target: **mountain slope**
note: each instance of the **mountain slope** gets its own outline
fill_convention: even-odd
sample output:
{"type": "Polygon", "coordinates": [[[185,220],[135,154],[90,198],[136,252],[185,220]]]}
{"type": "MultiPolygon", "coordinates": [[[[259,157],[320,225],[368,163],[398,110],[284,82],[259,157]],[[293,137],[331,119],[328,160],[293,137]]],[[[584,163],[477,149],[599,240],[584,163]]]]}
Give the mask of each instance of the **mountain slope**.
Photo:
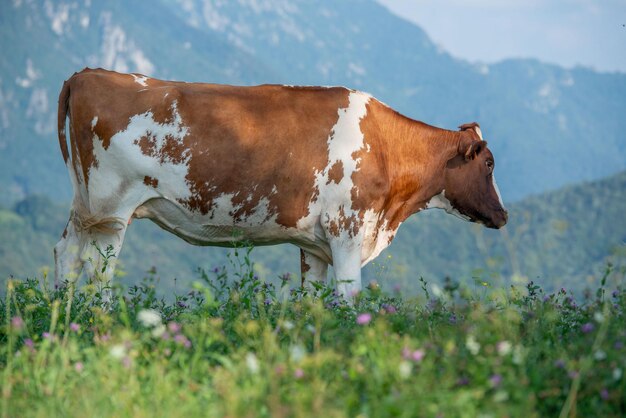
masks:
{"type": "Polygon", "coordinates": [[[295,84],[341,84],[369,91],[408,116],[451,129],[462,123],[477,119],[497,158],[499,182],[506,202],[571,183],[599,178],[626,168],[626,74],[602,74],[581,67],[569,70],[531,60],[509,60],[490,66],[466,63],[437,48],[420,28],[394,15],[372,0],[317,1],[307,0],[241,0],[224,3],[212,0],[155,0],[149,4],[114,0],[109,2],[28,0],[0,3],[0,109],[0,202],[10,204],[30,193],[46,193],[61,201],[69,198],[69,183],[57,148],[54,124],[57,94],[63,80],[86,65],[141,72],[157,77],[245,84],[272,82],[295,84]]]}
{"type": "MultiPolygon", "coordinates": [[[[600,181],[573,186],[520,201],[510,207],[510,222],[505,231],[488,230],[478,225],[465,222],[439,211],[428,211],[412,216],[401,228],[391,247],[365,268],[364,281],[376,280],[386,286],[400,285],[408,291],[415,291],[419,285],[419,276],[436,283],[448,276],[466,282],[478,277],[489,282],[509,283],[512,278],[536,280],[550,290],[561,286],[581,291],[592,277],[598,278],[610,260],[619,266],[626,266],[626,178],[626,171],[618,175],[600,181]]],[[[66,221],[66,209],[41,197],[29,197],[9,209],[0,210],[0,277],[3,281],[9,274],[21,277],[35,275],[42,265],[52,266],[52,250],[66,221]]],[[[129,274],[122,281],[133,284],[154,266],[162,277],[161,289],[170,289],[178,283],[187,286],[190,280],[197,278],[196,267],[210,268],[231,264],[224,249],[208,247],[194,247],[163,231],[147,220],[132,222],[120,258],[123,270],[129,274]]],[[[285,272],[299,274],[299,254],[295,246],[284,246],[254,248],[252,256],[256,271],[264,278],[272,279],[285,272]]]]}

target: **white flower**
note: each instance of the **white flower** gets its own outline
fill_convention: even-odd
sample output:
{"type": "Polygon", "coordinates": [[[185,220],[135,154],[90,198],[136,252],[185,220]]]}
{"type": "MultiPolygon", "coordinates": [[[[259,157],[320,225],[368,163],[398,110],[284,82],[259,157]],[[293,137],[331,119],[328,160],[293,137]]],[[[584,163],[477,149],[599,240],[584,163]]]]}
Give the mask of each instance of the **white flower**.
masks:
{"type": "Polygon", "coordinates": [[[481,345],[478,343],[473,335],[469,335],[466,340],[466,346],[468,350],[469,350],[471,354],[476,355],[479,353],[481,345]]]}
{"type": "Polygon", "coordinates": [[[509,341],[503,340],[505,341],[500,341],[496,346],[497,351],[500,356],[506,356],[510,353],[512,349],[512,345],[509,341]]]}
{"type": "Polygon", "coordinates": [[[248,368],[249,371],[254,374],[258,373],[260,368],[258,360],[254,353],[249,352],[246,356],[246,364],[248,368]]]}
{"type": "Polygon", "coordinates": [[[606,353],[602,350],[597,350],[594,354],[594,358],[599,361],[603,360],[607,357],[606,353]]]}
{"type": "Polygon", "coordinates": [[[166,330],[166,326],[160,323],[154,327],[151,332],[152,336],[156,338],[161,337],[166,330]]]}
{"type": "Polygon", "coordinates": [[[619,381],[622,376],[622,369],[620,368],[615,368],[613,371],[612,376],[615,381],[619,381]]]}
{"type": "Polygon", "coordinates": [[[285,330],[290,330],[294,328],[294,324],[291,322],[287,320],[284,320],[282,324],[283,328],[287,329],[285,330]]]}
{"type": "Polygon", "coordinates": [[[137,317],[144,327],[154,327],[161,324],[161,318],[160,314],[156,311],[151,309],[144,309],[139,312],[137,317]]]}
{"type": "Polygon", "coordinates": [[[602,323],[604,320],[604,315],[600,312],[595,312],[594,315],[594,320],[599,323],[602,323]]]}
{"type": "Polygon", "coordinates": [[[519,365],[523,363],[524,359],[524,350],[522,346],[520,345],[516,345],[513,350],[513,354],[512,359],[514,364],[519,365]]]}
{"type": "Polygon", "coordinates": [[[126,349],[124,345],[122,344],[118,344],[113,346],[112,346],[109,352],[112,357],[118,359],[119,359],[123,358],[126,354],[126,349]]]}
{"type": "Polygon", "coordinates": [[[305,356],[306,352],[305,348],[301,345],[297,344],[299,345],[294,345],[290,347],[290,357],[291,361],[296,362],[298,362],[305,356]]]}
{"type": "Polygon", "coordinates": [[[413,367],[411,363],[407,361],[402,361],[399,365],[399,374],[402,379],[406,379],[410,376],[412,371],[412,367],[413,367]]]}

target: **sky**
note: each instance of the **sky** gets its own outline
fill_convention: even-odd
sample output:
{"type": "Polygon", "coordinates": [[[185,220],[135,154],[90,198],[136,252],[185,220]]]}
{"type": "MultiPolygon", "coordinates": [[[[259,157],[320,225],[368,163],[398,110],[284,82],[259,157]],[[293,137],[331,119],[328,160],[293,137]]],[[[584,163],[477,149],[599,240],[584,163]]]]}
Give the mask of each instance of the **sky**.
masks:
{"type": "Polygon", "coordinates": [[[433,41],[455,57],[475,62],[493,63],[507,58],[535,58],[569,68],[579,65],[607,72],[615,71],[626,72],[626,0],[377,0],[396,14],[416,23],[426,31],[433,41]]]}

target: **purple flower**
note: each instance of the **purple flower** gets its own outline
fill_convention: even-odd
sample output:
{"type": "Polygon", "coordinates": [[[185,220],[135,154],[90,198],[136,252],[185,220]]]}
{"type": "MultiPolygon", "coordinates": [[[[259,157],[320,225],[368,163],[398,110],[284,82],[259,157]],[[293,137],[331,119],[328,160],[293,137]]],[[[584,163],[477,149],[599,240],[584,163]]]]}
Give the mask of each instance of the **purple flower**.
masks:
{"type": "Polygon", "coordinates": [[[72,332],[78,332],[80,329],[80,325],[76,323],[72,322],[69,327],[72,332]]]}
{"type": "Polygon", "coordinates": [[[81,362],[76,362],[74,366],[75,370],[80,373],[81,372],[82,372],[84,368],[84,364],[81,362]]]}
{"type": "Polygon", "coordinates": [[[422,361],[422,360],[425,355],[425,351],[420,349],[416,350],[411,353],[411,358],[414,362],[418,363],[422,361]]]}
{"type": "Polygon", "coordinates": [[[296,379],[300,379],[303,378],[305,373],[304,372],[301,368],[296,368],[294,372],[294,376],[296,379]]]}
{"type": "Polygon", "coordinates": [[[583,333],[587,334],[593,331],[594,329],[595,328],[593,323],[589,322],[582,325],[581,330],[583,333]]]}
{"type": "Polygon", "coordinates": [[[18,331],[22,329],[24,326],[24,322],[22,318],[18,316],[15,316],[11,318],[11,327],[16,330],[18,331]]]}
{"type": "Polygon", "coordinates": [[[48,332],[44,332],[43,334],[42,332],[42,337],[45,339],[51,340],[53,339],[53,335],[48,332]]]}
{"type": "Polygon", "coordinates": [[[181,328],[182,328],[180,324],[176,322],[171,322],[169,323],[168,324],[168,329],[171,333],[175,334],[179,332],[180,332],[181,328]]]}
{"type": "Polygon", "coordinates": [[[493,374],[489,379],[490,383],[492,386],[493,387],[497,387],[501,384],[502,380],[502,376],[499,374],[493,374]]]}
{"type": "Polygon", "coordinates": [[[600,392],[600,397],[604,400],[608,400],[609,398],[609,393],[607,389],[605,388],[603,388],[600,392]]]}
{"type": "Polygon", "coordinates": [[[612,293],[612,297],[615,298],[617,298],[619,296],[619,292],[616,290],[615,289],[612,293]]]}
{"type": "Polygon", "coordinates": [[[459,378],[456,383],[457,386],[465,386],[469,384],[470,382],[469,378],[465,376],[463,376],[459,378]]]}
{"type": "Polygon", "coordinates": [[[565,367],[565,362],[561,359],[559,359],[555,361],[554,364],[555,367],[561,369],[565,367]]]}
{"type": "Polygon", "coordinates": [[[369,313],[361,313],[363,314],[359,314],[356,319],[357,324],[361,325],[365,325],[369,323],[371,321],[372,317],[373,316],[369,313]]]}
{"type": "Polygon", "coordinates": [[[270,298],[266,298],[264,301],[265,306],[266,305],[270,305],[272,302],[270,298]]]}
{"type": "Polygon", "coordinates": [[[614,343],[614,347],[616,350],[620,350],[624,347],[624,343],[623,342],[618,340],[614,343]]]}
{"type": "Polygon", "coordinates": [[[24,345],[32,349],[34,347],[34,343],[32,339],[28,338],[24,340],[24,345]]]}

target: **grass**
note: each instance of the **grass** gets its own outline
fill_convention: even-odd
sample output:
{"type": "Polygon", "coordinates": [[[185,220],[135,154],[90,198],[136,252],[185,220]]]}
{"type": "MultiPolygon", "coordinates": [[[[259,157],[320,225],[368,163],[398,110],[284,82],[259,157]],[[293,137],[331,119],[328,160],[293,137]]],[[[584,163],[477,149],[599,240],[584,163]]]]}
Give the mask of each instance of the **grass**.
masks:
{"type": "Polygon", "coordinates": [[[10,281],[1,307],[0,354],[3,417],[187,417],[191,416],[240,417],[458,417],[616,417],[626,415],[626,327],[626,289],[606,289],[605,279],[595,294],[579,305],[565,289],[548,295],[532,283],[523,288],[472,290],[449,281],[436,296],[431,295],[432,288],[423,282],[424,295],[410,300],[382,292],[374,283],[357,296],[353,306],[342,301],[330,287],[319,283],[302,290],[285,275],[277,286],[260,282],[249,267],[232,274],[223,269],[203,272],[191,291],[170,301],[158,298],[151,280],[127,290],[115,289],[115,301],[109,311],[102,310],[97,286],[88,285],[76,290],[66,284],[55,289],[37,280],[10,281]]]}

